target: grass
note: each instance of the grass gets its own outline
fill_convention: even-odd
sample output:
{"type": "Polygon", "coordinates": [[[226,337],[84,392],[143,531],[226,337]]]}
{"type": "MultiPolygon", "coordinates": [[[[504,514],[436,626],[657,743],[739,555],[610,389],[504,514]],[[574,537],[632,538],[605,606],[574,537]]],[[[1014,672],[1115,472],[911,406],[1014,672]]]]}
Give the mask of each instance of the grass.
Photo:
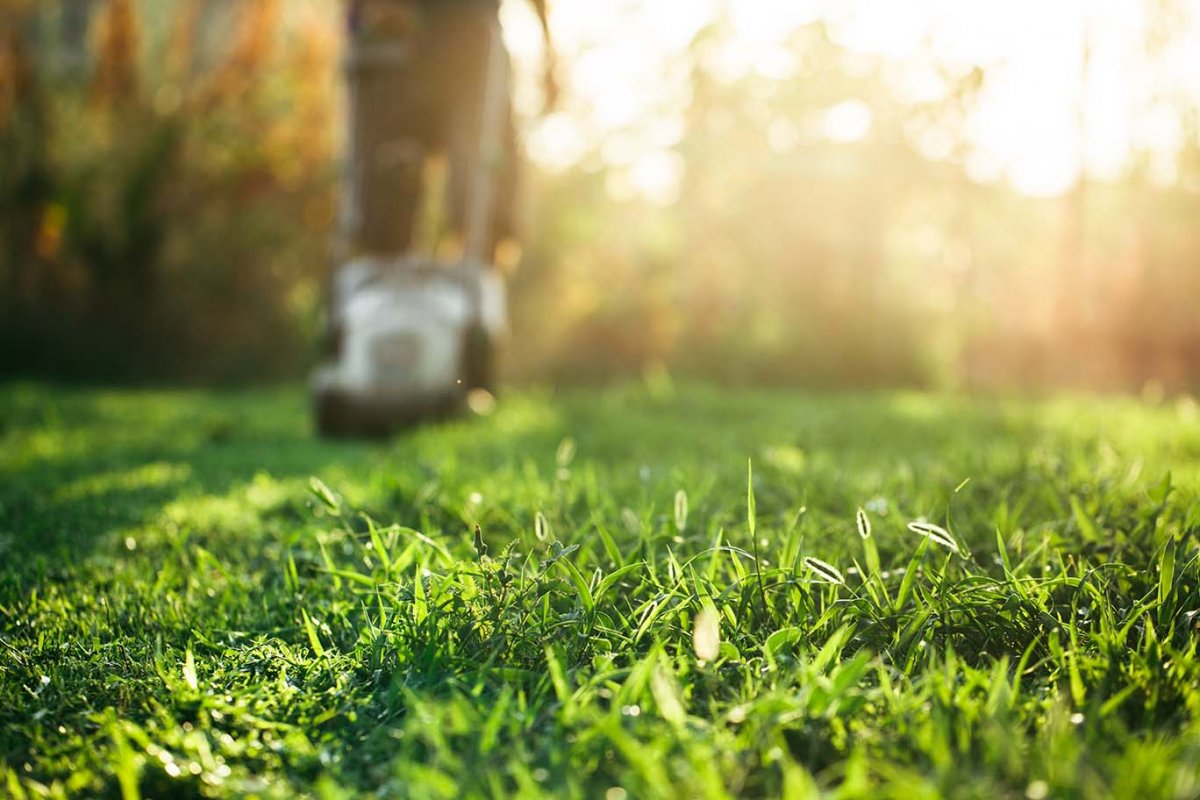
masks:
{"type": "Polygon", "coordinates": [[[1200,426],[1193,401],[1146,404],[1130,399],[1005,402],[909,394],[850,395],[631,386],[601,391],[509,396],[494,417],[420,429],[385,444],[319,442],[311,437],[301,393],[105,392],[13,385],[0,388],[0,788],[13,797],[458,796],[697,797],[1170,797],[1200,797],[1200,591],[1200,426]]]}

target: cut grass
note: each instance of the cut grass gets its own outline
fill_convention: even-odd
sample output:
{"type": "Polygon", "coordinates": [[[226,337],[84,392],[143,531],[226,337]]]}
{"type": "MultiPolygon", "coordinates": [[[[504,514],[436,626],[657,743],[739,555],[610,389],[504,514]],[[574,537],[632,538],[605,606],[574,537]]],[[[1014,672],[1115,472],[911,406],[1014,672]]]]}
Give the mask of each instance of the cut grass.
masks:
{"type": "Polygon", "coordinates": [[[1149,407],[1134,401],[977,402],[912,394],[823,395],[687,387],[668,399],[640,387],[507,397],[495,417],[421,429],[384,444],[323,443],[311,438],[300,392],[228,394],[72,391],[18,384],[0,389],[0,785],[13,797],[311,795],[704,797],[836,794],[841,797],[1195,797],[1200,795],[1200,660],[1197,656],[1200,432],[1192,402],[1149,407]]]}

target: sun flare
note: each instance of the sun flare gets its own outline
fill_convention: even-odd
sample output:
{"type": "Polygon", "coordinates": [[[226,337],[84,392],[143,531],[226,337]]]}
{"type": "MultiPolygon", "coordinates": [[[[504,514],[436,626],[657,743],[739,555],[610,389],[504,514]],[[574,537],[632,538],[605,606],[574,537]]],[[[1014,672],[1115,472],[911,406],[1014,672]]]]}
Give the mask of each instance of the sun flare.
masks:
{"type": "MultiPolygon", "coordinates": [[[[606,161],[647,174],[673,143],[647,131],[685,109],[688,50],[697,34],[710,26],[722,31],[714,72],[730,82],[750,73],[782,81],[795,77],[798,57],[788,38],[801,26],[821,23],[834,41],[862,57],[883,59],[897,93],[914,103],[935,98],[947,88],[938,73],[981,69],[986,78],[966,125],[969,174],[981,181],[1006,180],[1024,194],[1050,196],[1068,190],[1083,167],[1090,177],[1116,178],[1136,153],[1147,157],[1153,178],[1164,183],[1175,178],[1171,156],[1185,134],[1181,119],[1163,104],[1165,97],[1200,99],[1200,1],[1178,2],[1173,40],[1164,47],[1140,0],[1064,0],[1052,3],[1018,0],[1004,4],[942,0],[824,2],[820,0],[628,0],[599,6],[586,0],[558,0],[553,6],[553,29],[562,53],[570,95],[559,113],[531,125],[529,152],[541,165],[558,170],[600,150],[606,161]],[[621,146],[604,146],[616,138],[621,146]]],[[[534,67],[541,57],[537,27],[525,4],[508,0],[504,8],[506,36],[523,76],[519,103],[531,116],[539,99],[534,67]]],[[[831,141],[854,141],[868,134],[870,109],[849,96],[831,106],[822,126],[831,141]]],[[[672,195],[658,186],[651,192],[660,198],[672,195]]]]}

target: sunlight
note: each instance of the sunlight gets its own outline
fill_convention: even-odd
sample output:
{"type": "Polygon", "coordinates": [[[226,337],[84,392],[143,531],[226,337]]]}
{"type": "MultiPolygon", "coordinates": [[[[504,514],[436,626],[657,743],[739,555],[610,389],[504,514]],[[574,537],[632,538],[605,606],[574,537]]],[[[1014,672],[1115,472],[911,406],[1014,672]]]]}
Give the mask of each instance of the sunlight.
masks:
{"type": "MultiPolygon", "coordinates": [[[[1050,196],[1069,189],[1082,168],[1099,180],[1118,177],[1134,155],[1145,154],[1156,181],[1171,181],[1175,172],[1169,155],[1184,135],[1179,118],[1161,105],[1162,97],[1200,98],[1200,0],[1179,3],[1174,43],[1154,52],[1155,31],[1150,29],[1141,0],[1068,0],[1053,3],[1019,0],[1003,4],[941,0],[855,0],[851,2],[772,0],[628,0],[606,5],[602,13],[587,0],[559,0],[552,4],[552,22],[569,93],[560,112],[574,122],[570,126],[558,114],[533,124],[528,147],[534,160],[552,169],[565,168],[619,133],[651,153],[662,148],[641,135],[647,120],[680,114],[686,105],[688,48],[696,33],[715,25],[725,33],[711,65],[720,78],[732,81],[749,74],[780,81],[794,77],[799,54],[787,41],[799,27],[822,20],[833,40],[859,55],[885,59],[899,95],[914,103],[936,99],[948,88],[938,70],[959,74],[980,66],[986,78],[966,126],[971,174],[979,180],[1006,180],[1024,194],[1050,196]]],[[[537,107],[537,67],[542,57],[537,27],[524,3],[507,0],[504,9],[506,36],[523,79],[518,105],[532,118],[537,107]]],[[[831,106],[820,127],[831,141],[855,141],[870,133],[870,109],[852,97],[831,106]]],[[[789,125],[772,125],[768,142],[779,152],[795,146],[789,125]]],[[[931,139],[928,155],[947,154],[946,144],[931,139]]],[[[626,164],[640,158],[625,152],[626,164]]]]}
{"type": "Polygon", "coordinates": [[[827,110],[823,118],[823,130],[826,137],[837,142],[851,142],[861,140],[867,136],[872,124],[872,115],[868,106],[860,100],[852,99],[839,103],[827,110]]]}

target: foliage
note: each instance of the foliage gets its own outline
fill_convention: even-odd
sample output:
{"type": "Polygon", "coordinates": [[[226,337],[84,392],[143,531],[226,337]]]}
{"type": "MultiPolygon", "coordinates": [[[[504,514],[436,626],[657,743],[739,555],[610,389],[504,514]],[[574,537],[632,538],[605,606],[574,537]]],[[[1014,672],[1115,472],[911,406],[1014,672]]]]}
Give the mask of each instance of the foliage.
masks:
{"type": "MultiPolygon", "coordinates": [[[[664,102],[604,138],[595,138],[577,166],[539,177],[531,208],[534,236],[515,290],[521,368],[528,373],[625,372],[662,361],[674,371],[743,381],[811,385],[1083,386],[1128,389],[1155,380],[1176,391],[1196,386],[1200,336],[1189,302],[1197,293],[1199,242],[1193,221],[1200,216],[1196,99],[1178,98],[1157,109],[1179,122],[1179,148],[1162,152],[1135,152],[1125,172],[1102,180],[1085,174],[1075,188],[1060,197],[1026,197],[1000,179],[981,176],[971,142],[973,120],[994,79],[987,63],[942,63],[933,55],[893,58],[865,55],[840,44],[832,27],[819,20],[798,28],[775,54],[788,69],[736,71],[723,55],[736,47],[736,26],[713,23],[655,81],[685,73],[664,102]],[[682,173],[674,195],[656,203],[628,188],[642,164],[636,157],[639,142],[682,173]],[[843,138],[827,130],[830,117],[850,108],[867,127],[843,138]],[[1168,164],[1168,179],[1149,166],[1168,164]]],[[[848,18],[873,18],[869,3],[835,6],[848,18]]],[[[1157,20],[1169,4],[1147,4],[1143,13],[1157,20]]],[[[1130,32],[1129,51],[1142,47],[1130,32]]]]}
{"type": "Polygon", "coordinates": [[[387,444],[321,443],[310,438],[299,393],[90,392],[15,385],[0,392],[0,768],[11,796],[334,796],[369,791],[388,796],[562,796],[1193,797],[1200,791],[1197,504],[1200,447],[1194,402],[1155,406],[1125,400],[979,401],[916,394],[818,395],[658,384],[587,393],[514,395],[493,416],[410,432],[387,444]]]}
{"type": "MultiPolygon", "coordinates": [[[[294,371],[307,360],[332,211],[330,168],[334,36],[313,9],[283,19],[280,4],[263,0],[233,5],[187,1],[165,4],[118,2],[96,6],[95,47],[84,52],[81,73],[43,24],[42,35],[15,39],[6,64],[24,76],[9,113],[0,113],[0,198],[0,347],[5,371],[93,377],[241,378],[294,371]]],[[[53,4],[39,19],[54,23],[53,4]]]]}
{"type": "MultiPolygon", "coordinates": [[[[658,369],[743,382],[821,385],[1081,386],[1195,388],[1200,345],[1191,299],[1199,292],[1200,141],[1194,97],[1161,86],[1151,116],[1178,128],[1178,143],[1160,152],[1135,152],[1122,175],[1086,179],[1064,197],[1032,198],[971,171],[970,122],[993,78],[987,64],[941,64],[933,54],[899,61],[849,50],[821,19],[796,29],[781,51],[786,70],[731,72],[724,55],[735,33],[719,16],[663,69],[664,103],[595,142],[569,168],[526,170],[524,263],[513,279],[513,375],[588,379],[658,369]],[[647,144],[676,181],[657,199],[631,189],[638,148],[647,144]],[[829,115],[849,108],[869,123],[851,137],[830,136],[829,115]]],[[[128,0],[40,3],[0,1],[0,372],[205,380],[299,373],[311,358],[333,227],[340,6],[333,0],[128,0]],[[93,8],[92,26],[63,26],[67,11],[93,8]]],[[[1158,0],[1144,4],[1149,40],[1123,42],[1150,74],[1187,43],[1186,8],[1158,0]]],[[[589,117],[569,94],[547,129],[589,117]]],[[[582,67],[590,55],[565,51],[561,64],[582,67]]]]}

